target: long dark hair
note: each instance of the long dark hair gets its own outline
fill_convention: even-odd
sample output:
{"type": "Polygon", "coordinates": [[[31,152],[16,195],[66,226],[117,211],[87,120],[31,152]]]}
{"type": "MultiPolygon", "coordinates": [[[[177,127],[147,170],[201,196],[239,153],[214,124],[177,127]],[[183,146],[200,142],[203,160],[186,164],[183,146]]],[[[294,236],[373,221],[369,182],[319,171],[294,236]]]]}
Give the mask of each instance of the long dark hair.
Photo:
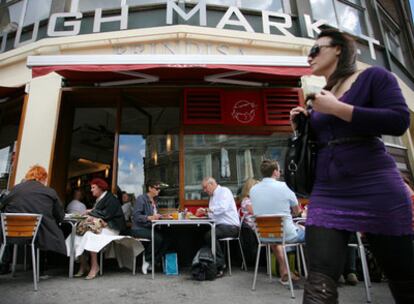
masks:
{"type": "Polygon", "coordinates": [[[356,47],[355,40],[350,36],[335,29],[325,29],[318,35],[318,39],[322,37],[327,37],[331,38],[331,46],[338,46],[342,49],[338,59],[338,64],[336,69],[332,75],[327,79],[327,83],[324,89],[326,90],[330,90],[337,84],[339,80],[347,77],[353,74],[356,70],[356,47]]]}

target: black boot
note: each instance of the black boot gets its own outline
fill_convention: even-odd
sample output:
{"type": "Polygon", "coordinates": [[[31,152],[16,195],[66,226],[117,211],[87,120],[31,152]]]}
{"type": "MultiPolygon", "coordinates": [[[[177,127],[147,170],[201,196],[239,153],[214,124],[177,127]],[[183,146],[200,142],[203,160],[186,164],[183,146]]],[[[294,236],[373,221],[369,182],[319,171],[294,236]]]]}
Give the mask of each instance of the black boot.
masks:
{"type": "Polygon", "coordinates": [[[337,285],[335,281],[330,277],[324,274],[316,272],[310,272],[307,280],[304,287],[303,304],[338,304],[338,298],[337,285]]]}
{"type": "Polygon", "coordinates": [[[414,302],[414,281],[393,281],[389,280],[389,285],[391,292],[396,304],[413,304],[414,302]]]}

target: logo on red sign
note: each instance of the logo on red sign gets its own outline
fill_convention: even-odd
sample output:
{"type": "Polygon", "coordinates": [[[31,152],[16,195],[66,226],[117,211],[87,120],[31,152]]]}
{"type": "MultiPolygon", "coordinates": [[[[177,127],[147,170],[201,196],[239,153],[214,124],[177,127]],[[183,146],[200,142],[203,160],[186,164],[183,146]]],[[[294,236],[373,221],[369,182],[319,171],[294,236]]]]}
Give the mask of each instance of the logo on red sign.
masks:
{"type": "Polygon", "coordinates": [[[251,102],[247,100],[239,100],[234,104],[233,109],[231,114],[234,119],[241,123],[245,124],[249,123],[253,121],[256,115],[257,104],[253,102],[251,102]]]}

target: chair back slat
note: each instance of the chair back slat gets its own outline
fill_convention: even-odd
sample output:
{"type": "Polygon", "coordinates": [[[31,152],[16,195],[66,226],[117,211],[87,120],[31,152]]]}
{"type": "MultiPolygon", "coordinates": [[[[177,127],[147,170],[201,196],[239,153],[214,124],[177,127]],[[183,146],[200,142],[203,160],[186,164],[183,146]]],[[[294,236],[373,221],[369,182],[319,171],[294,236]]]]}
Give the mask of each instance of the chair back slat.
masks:
{"type": "Polygon", "coordinates": [[[5,234],[5,237],[20,238],[29,238],[34,237],[37,232],[42,216],[38,214],[16,214],[4,213],[1,215],[2,219],[3,230],[5,234]]]}
{"type": "Polygon", "coordinates": [[[283,236],[283,216],[277,215],[266,215],[264,216],[257,216],[255,217],[256,223],[256,229],[258,234],[260,238],[282,238],[283,236]]]}

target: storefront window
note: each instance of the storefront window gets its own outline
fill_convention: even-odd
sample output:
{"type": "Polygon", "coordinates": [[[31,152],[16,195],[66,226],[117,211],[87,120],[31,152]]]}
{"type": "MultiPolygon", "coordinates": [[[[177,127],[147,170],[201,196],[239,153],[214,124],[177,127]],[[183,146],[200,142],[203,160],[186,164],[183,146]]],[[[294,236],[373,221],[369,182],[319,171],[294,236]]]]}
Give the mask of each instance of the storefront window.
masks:
{"type": "MultiPolygon", "coordinates": [[[[284,0],[258,0],[254,1],[248,0],[206,0],[206,4],[216,5],[223,6],[235,6],[239,8],[245,9],[260,10],[265,10],[279,12],[283,12],[283,4],[284,0]]],[[[200,0],[185,0],[185,2],[190,3],[198,3],[200,0]]]]}
{"type": "Polygon", "coordinates": [[[97,8],[102,8],[103,10],[108,9],[114,9],[122,7],[120,5],[136,6],[150,4],[166,3],[168,0],[73,0],[72,5],[72,11],[78,11],[82,12],[93,11],[97,8]]]}
{"type": "Polygon", "coordinates": [[[393,21],[393,19],[387,14],[385,10],[381,8],[381,17],[385,35],[386,37],[385,42],[387,47],[394,56],[404,65],[404,60],[402,46],[400,37],[401,31],[397,23],[393,21]]]}
{"type": "Polygon", "coordinates": [[[365,9],[362,5],[361,1],[355,0],[351,1],[347,0],[310,0],[312,10],[313,18],[317,20],[321,19],[326,20],[329,25],[346,31],[356,35],[367,35],[368,31],[365,19],[365,9]]]}
{"type": "Polygon", "coordinates": [[[179,153],[178,149],[179,111],[179,107],[166,107],[142,105],[138,102],[133,106],[128,105],[122,109],[121,120],[121,130],[118,153],[118,169],[117,182],[120,189],[136,196],[146,192],[145,185],[148,180],[156,180],[161,182],[162,189],[159,196],[158,202],[160,208],[177,208],[179,204],[178,196],[179,194],[179,153]]]}
{"type": "Polygon", "coordinates": [[[278,161],[283,169],[288,134],[277,134],[269,136],[253,135],[222,135],[196,134],[196,135],[184,135],[185,155],[185,200],[192,200],[207,199],[206,194],[201,191],[201,183],[204,177],[212,176],[216,179],[218,183],[231,189],[235,196],[239,193],[241,188],[246,180],[250,178],[261,179],[260,166],[263,159],[274,159],[278,161]]]}
{"type": "Polygon", "coordinates": [[[116,109],[113,107],[103,107],[99,108],[93,107],[82,107],[75,109],[71,143],[70,156],[68,170],[68,178],[71,189],[81,189],[86,196],[85,202],[87,206],[92,207],[95,199],[91,196],[89,183],[93,177],[97,177],[104,178],[110,185],[112,178],[113,151],[115,135],[116,117],[116,109]]]}
{"type": "Polygon", "coordinates": [[[14,159],[15,152],[22,108],[22,102],[21,98],[9,100],[6,96],[0,104],[0,191],[8,189],[13,185],[9,184],[12,182],[10,178],[13,171],[14,159]]]}
{"type": "Polygon", "coordinates": [[[45,19],[49,17],[51,8],[52,0],[23,0],[21,1],[9,1],[2,5],[0,5],[0,30],[9,32],[17,29],[21,19],[23,13],[24,15],[23,27],[45,19]]]}

